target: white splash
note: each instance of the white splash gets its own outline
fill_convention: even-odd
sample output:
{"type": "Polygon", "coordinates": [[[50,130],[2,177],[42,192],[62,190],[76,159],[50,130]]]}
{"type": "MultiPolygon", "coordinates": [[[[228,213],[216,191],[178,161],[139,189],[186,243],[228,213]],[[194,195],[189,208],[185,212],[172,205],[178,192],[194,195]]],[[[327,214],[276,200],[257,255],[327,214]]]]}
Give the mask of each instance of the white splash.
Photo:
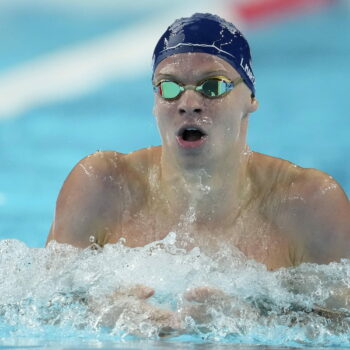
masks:
{"type": "Polygon", "coordinates": [[[264,266],[246,258],[239,252],[224,249],[218,254],[209,257],[197,247],[188,252],[178,247],[176,233],[172,232],[163,240],[138,248],[127,248],[122,242],[102,248],[81,250],[74,247],[53,242],[46,248],[34,249],[17,240],[0,240],[0,337],[14,337],[27,332],[38,337],[45,333],[45,340],[69,329],[75,335],[83,330],[89,334],[124,337],[130,334],[148,338],[156,338],[160,334],[175,335],[182,333],[207,340],[282,345],[350,346],[349,336],[350,324],[343,304],[339,303],[341,293],[349,288],[350,264],[347,260],[327,265],[304,264],[299,267],[268,272],[264,266]],[[336,312],[327,315],[322,309],[331,305],[336,312]],[[167,325],[181,329],[173,333],[167,325]],[[203,293],[209,296],[203,298],[203,293]]]}

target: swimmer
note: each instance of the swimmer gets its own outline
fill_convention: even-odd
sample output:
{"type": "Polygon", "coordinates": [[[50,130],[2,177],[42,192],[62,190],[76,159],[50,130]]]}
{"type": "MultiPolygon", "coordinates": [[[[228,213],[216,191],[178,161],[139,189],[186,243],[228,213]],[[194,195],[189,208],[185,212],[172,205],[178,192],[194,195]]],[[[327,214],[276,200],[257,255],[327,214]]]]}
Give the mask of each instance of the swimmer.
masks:
{"type": "Polygon", "coordinates": [[[299,265],[306,262],[324,264],[350,257],[350,209],[349,200],[339,184],[329,175],[319,170],[302,168],[288,161],[252,151],[246,142],[249,117],[258,107],[249,45],[240,31],[232,24],[217,16],[209,14],[195,14],[190,17],[176,20],[162,35],[154,50],[153,63],[154,114],[162,140],[162,145],[124,154],[112,151],[97,152],[81,160],[74,168],[66,179],[58,197],[55,215],[47,243],[53,240],[83,248],[94,244],[102,247],[108,243],[116,243],[123,237],[125,246],[138,247],[162,239],[174,230],[182,247],[190,249],[196,245],[208,254],[214,254],[223,247],[238,249],[247,257],[266,265],[269,270],[299,265]]]}

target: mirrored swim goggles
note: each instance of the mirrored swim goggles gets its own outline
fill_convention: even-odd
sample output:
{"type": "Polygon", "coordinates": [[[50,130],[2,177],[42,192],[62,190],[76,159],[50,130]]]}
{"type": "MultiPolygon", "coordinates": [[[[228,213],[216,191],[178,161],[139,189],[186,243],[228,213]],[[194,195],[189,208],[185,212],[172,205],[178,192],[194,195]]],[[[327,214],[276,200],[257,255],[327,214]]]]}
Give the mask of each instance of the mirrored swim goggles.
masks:
{"type": "Polygon", "coordinates": [[[243,81],[242,77],[237,78],[232,81],[227,78],[223,76],[215,76],[213,77],[206,78],[195,85],[183,85],[174,81],[165,79],[160,81],[155,85],[153,87],[154,92],[158,93],[163,99],[170,100],[179,98],[182,93],[186,90],[192,90],[196,91],[200,93],[205,97],[214,99],[221,97],[226,94],[230,91],[237,85],[243,81]]]}

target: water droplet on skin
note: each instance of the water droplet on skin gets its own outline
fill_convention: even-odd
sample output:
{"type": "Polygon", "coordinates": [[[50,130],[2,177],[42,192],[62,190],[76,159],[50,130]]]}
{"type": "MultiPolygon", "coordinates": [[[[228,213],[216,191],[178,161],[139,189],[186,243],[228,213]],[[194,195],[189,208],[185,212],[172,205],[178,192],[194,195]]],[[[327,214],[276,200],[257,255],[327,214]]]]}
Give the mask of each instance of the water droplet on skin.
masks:
{"type": "Polygon", "coordinates": [[[338,189],[336,188],[338,187],[335,183],[331,182],[328,182],[328,181],[321,187],[321,191],[322,195],[324,195],[328,192],[332,190],[338,189]]]}

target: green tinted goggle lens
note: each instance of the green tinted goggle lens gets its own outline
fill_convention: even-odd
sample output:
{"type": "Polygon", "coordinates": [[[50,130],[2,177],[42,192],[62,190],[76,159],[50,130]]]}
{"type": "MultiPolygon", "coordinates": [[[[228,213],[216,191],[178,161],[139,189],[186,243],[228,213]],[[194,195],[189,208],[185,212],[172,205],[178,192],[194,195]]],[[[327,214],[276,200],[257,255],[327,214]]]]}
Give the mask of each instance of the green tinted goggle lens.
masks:
{"type": "MultiPolygon", "coordinates": [[[[158,92],[163,98],[168,99],[172,99],[176,98],[183,92],[188,89],[194,90],[199,92],[205,96],[209,98],[214,98],[219,97],[233,89],[234,85],[234,82],[220,78],[211,78],[206,80],[199,85],[195,86],[191,85],[183,86],[173,81],[165,80],[162,81],[154,87],[155,92],[158,92]]],[[[239,77],[239,81],[235,81],[235,85],[239,83],[241,80],[239,77]]]]}

